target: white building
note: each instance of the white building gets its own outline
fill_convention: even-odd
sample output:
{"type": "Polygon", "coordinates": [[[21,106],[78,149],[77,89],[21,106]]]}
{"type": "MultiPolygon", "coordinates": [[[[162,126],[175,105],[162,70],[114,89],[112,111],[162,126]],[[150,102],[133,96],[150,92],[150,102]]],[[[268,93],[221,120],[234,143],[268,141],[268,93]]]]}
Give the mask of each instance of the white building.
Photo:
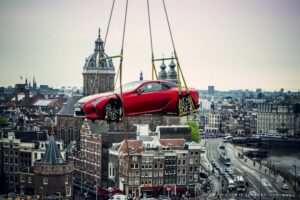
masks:
{"type": "Polygon", "coordinates": [[[221,117],[220,113],[215,112],[210,112],[207,117],[206,115],[207,120],[206,118],[205,128],[204,128],[206,132],[211,132],[215,133],[219,132],[220,128],[221,121],[221,117]]]}
{"type": "Polygon", "coordinates": [[[286,133],[293,134],[295,129],[295,114],[293,110],[293,106],[291,105],[287,105],[267,104],[258,104],[257,121],[257,132],[260,133],[286,133]]]}

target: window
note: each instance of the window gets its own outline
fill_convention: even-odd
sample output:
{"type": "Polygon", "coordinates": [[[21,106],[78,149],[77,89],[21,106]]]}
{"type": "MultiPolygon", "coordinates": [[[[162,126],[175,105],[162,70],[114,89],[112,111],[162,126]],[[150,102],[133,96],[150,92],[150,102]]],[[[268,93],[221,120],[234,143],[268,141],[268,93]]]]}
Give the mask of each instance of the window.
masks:
{"type": "Polygon", "coordinates": [[[186,161],[184,159],[182,162],[183,167],[184,166],[186,165],[186,161]]]}
{"type": "Polygon", "coordinates": [[[44,185],[48,185],[48,178],[44,177],[46,178],[43,178],[43,183],[44,185]]]}
{"type": "Polygon", "coordinates": [[[132,159],[132,161],[137,161],[137,159],[138,161],[137,156],[133,156],[132,159]]]}
{"type": "Polygon", "coordinates": [[[141,88],[145,91],[143,92],[149,92],[158,91],[162,89],[162,88],[161,84],[157,83],[150,83],[145,85],[141,88]]]}
{"type": "Polygon", "coordinates": [[[181,185],[181,179],[179,178],[177,178],[177,184],[180,185],[181,185]]]}
{"type": "Polygon", "coordinates": [[[30,176],[28,176],[28,183],[32,183],[32,177],[30,176]]]}
{"type": "Polygon", "coordinates": [[[37,153],[34,153],[34,159],[37,159],[37,153]]]}
{"type": "Polygon", "coordinates": [[[25,175],[21,175],[20,180],[21,182],[25,182],[25,175]]]}
{"type": "Polygon", "coordinates": [[[158,165],[156,164],[155,163],[154,168],[157,169],[158,165]]]}
{"type": "Polygon", "coordinates": [[[181,160],[178,160],[178,161],[177,165],[180,166],[181,164],[181,160]]]}
{"type": "Polygon", "coordinates": [[[65,184],[68,184],[68,181],[69,177],[67,176],[65,176],[65,184]]]}
{"type": "Polygon", "coordinates": [[[71,196],[71,186],[67,186],[69,187],[66,187],[66,196],[71,196]]]}

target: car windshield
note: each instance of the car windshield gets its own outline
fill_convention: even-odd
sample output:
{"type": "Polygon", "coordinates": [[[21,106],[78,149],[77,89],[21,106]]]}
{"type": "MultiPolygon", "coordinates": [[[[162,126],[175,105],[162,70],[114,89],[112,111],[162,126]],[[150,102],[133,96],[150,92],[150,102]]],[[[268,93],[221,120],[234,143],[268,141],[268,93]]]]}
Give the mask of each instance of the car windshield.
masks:
{"type": "MultiPolygon", "coordinates": [[[[139,81],[135,81],[137,82],[131,82],[126,84],[122,86],[122,90],[123,94],[124,92],[128,92],[133,90],[136,89],[140,84],[141,86],[141,82],[139,81]]],[[[114,93],[120,93],[120,88],[116,89],[115,88],[114,93]]]]}

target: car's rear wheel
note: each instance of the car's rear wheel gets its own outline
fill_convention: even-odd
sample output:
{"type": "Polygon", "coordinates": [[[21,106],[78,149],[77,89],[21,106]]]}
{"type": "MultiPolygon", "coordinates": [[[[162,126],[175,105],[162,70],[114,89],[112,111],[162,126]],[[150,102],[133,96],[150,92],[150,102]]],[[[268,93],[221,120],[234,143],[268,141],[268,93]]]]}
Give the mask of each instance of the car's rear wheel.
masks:
{"type": "Polygon", "coordinates": [[[177,114],[180,115],[187,115],[191,112],[190,111],[191,106],[189,101],[188,96],[181,96],[183,97],[179,97],[179,100],[177,106],[177,114]],[[182,108],[181,108],[182,110],[180,111],[179,101],[181,101],[182,108]]]}
{"type": "Polygon", "coordinates": [[[184,96],[183,98],[182,96],[182,107],[183,111],[182,109],[184,115],[186,115],[190,113],[190,109],[191,107],[190,102],[188,96],[184,96]]]}
{"type": "Polygon", "coordinates": [[[121,102],[117,100],[111,99],[105,106],[105,119],[109,122],[116,122],[120,121],[120,120],[122,116],[122,109],[121,102]]]}

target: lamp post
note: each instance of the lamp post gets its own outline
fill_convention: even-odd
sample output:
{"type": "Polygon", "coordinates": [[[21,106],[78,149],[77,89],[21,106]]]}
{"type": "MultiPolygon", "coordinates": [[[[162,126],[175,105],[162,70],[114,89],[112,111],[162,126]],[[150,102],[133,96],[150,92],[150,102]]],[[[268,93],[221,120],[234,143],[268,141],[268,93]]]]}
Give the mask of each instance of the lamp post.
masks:
{"type": "Polygon", "coordinates": [[[42,185],[40,188],[42,192],[41,193],[41,200],[43,200],[43,193],[44,189],[42,185]]]}
{"type": "Polygon", "coordinates": [[[261,183],[262,176],[260,174],[260,186],[259,195],[259,199],[261,200],[261,193],[262,181],[261,183]]]}
{"type": "Polygon", "coordinates": [[[96,200],[98,200],[98,186],[96,182],[95,189],[96,200]]]}
{"type": "Polygon", "coordinates": [[[295,164],[293,166],[295,169],[295,187],[294,185],[295,189],[295,193],[297,193],[297,170],[296,161],[295,159],[295,164]]]}
{"type": "Polygon", "coordinates": [[[82,173],[83,173],[83,169],[81,168],[81,178],[80,181],[81,179],[80,183],[81,182],[80,190],[81,188],[80,193],[82,196],[82,186],[83,188],[82,182],[82,178],[83,174],[82,173]]]}

